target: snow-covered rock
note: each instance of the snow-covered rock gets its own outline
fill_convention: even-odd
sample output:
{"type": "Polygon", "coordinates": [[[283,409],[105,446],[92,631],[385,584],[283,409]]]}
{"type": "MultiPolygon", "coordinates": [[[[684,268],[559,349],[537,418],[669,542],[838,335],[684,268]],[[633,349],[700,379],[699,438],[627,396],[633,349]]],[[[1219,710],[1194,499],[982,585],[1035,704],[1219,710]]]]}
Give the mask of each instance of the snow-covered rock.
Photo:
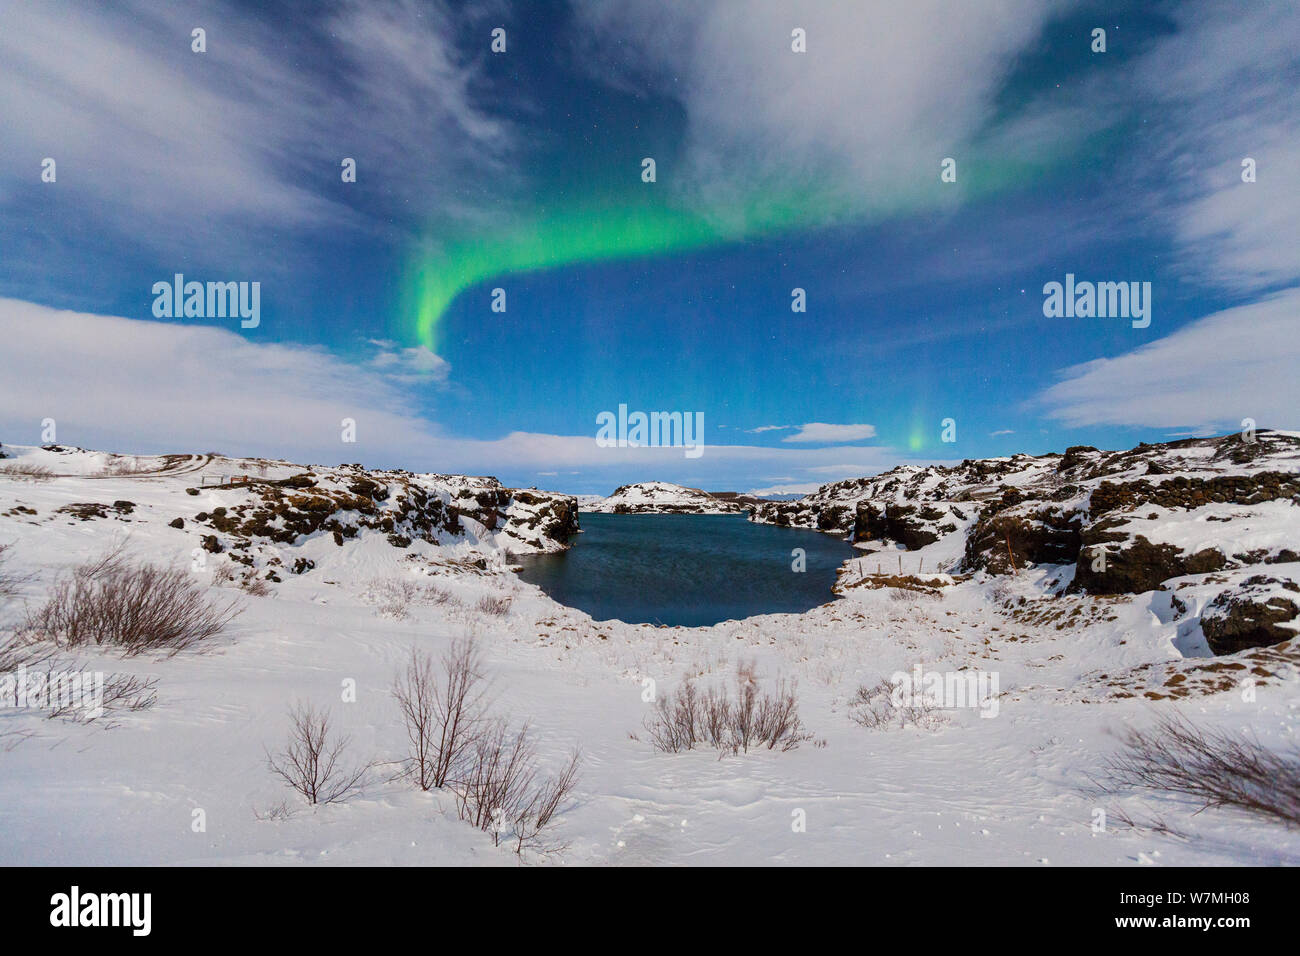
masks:
{"type": "Polygon", "coordinates": [[[734,494],[715,495],[702,490],[665,482],[651,481],[621,486],[605,498],[587,498],[579,501],[580,510],[596,513],[632,514],[637,513],[711,514],[744,514],[757,500],[734,494]]]}
{"type": "MultiPolygon", "coordinates": [[[[965,461],[956,466],[901,466],[875,477],[836,482],[793,502],[765,502],[755,507],[750,520],[842,533],[865,548],[896,547],[923,553],[935,545],[938,570],[1011,574],[1031,565],[1068,565],[1069,588],[1095,594],[1139,594],[1160,589],[1175,578],[1255,569],[1300,560],[1300,435],[1260,430],[1250,441],[1239,435],[1140,445],[1128,451],[1106,452],[1082,445],[1058,454],[965,461]]],[[[1279,633],[1276,628],[1241,625],[1239,632],[1261,638],[1279,633]]],[[[1279,599],[1270,603],[1270,622],[1291,604],[1279,599]]],[[[1217,644],[1240,649],[1247,637],[1217,644]]],[[[1232,600],[1226,590],[1215,607],[1232,600]]]]}

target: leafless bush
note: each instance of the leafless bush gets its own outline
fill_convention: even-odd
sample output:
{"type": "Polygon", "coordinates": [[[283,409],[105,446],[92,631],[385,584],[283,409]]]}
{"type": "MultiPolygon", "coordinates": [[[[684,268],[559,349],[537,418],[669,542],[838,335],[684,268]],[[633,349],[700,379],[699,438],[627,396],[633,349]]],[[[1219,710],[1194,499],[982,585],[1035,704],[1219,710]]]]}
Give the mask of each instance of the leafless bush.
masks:
{"type": "Polygon", "coordinates": [[[114,456],[101,470],[99,474],[104,477],[130,476],[150,473],[150,470],[143,467],[138,457],[128,457],[114,456]]]}
{"type": "Polygon", "coordinates": [[[459,818],[492,835],[495,846],[508,838],[518,854],[527,849],[548,852],[559,848],[548,844],[545,835],[575,788],[580,758],[576,751],[558,776],[540,781],[528,724],[512,732],[506,721],[487,717],[480,652],[472,636],[456,639],[442,656],[439,669],[427,652],[413,650],[404,670],[394,681],[393,694],[399,705],[408,739],[406,770],[424,791],[446,787],[454,794],[459,818]]]}
{"type": "MultiPolygon", "coordinates": [[[[50,718],[63,718],[78,722],[88,722],[105,718],[121,712],[138,712],[152,708],[157,702],[157,679],[111,672],[103,677],[102,695],[97,701],[99,712],[96,716],[88,711],[83,702],[62,700],[55,706],[51,706],[50,718]]],[[[84,683],[90,673],[81,669],[79,673],[84,683]]]]}
{"type": "Polygon", "coordinates": [[[21,480],[40,481],[47,481],[54,477],[53,471],[48,467],[33,463],[16,462],[5,465],[0,465],[0,476],[21,480]]]}
{"type": "Polygon", "coordinates": [[[478,601],[476,606],[479,611],[494,616],[503,616],[509,612],[512,602],[511,596],[506,595],[496,596],[485,595],[478,601]]]}
{"type": "Polygon", "coordinates": [[[260,821],[264,821],[279,822],[291,818],[294,812],[285,801],[281,802],[268,808],[266,811],[260,811],[254,806],[253,813],[255,818],[260,821]]]}
{"type": "Polygon", "coordinates": [[[1198,809],[1230,807],[1291,826],[1300,826],[1300,749],[1293,748],[1288,752],[1275,752],[1261,745],[1256,739],[1226,731],[1199,728],[1179,715],[1164,715],[1148,730],[1129,729],[1124,738],[1125,749],[1107,761],[1103,789],[1113,793],[1127,787],[1188,796],[1198,804],[1198,809]]]}
{"type": "Polygon", "coordinates": [[[517,814],[514,823],[515,854],[521,854],[526,849],[551,851],[562,848],[545,842],[544,833],[553,823],[571,797],[578,781],[581,762],[581,752],[575,749],[560,774],[544,781],[533,789],[521,813],[517,814]]]}
{"type": "Polygon", "coordinates": [[[702,711],[702,703],[694,681],[687,681],[675,695],[667,695],[658,699],[653,719],[647,719],[645,725],[652,744],[657,750],[674,753],[692,749],[705,733],[705,717],[702,711]]]}
{"type": "Polygon", "coordinates": [[[414,649],[405,670],[394,682],[393,693],[401,711],[409,742],[407,768],[416,778],[422,790],[444,787],[458,773],[484,726],[481,657],[473,638],[464,637],[454,640],[441,659],[442,673],[440,680],[429,654],[414,649]]]}
{"type": "Polygon", "coordinates": [[[799,718],[795,686],[780,679],[773,694],[761,690],[752,664],[742,664],[737,668],[736,699],[732,699],[725,688],[710,687],[701,695],[693,681],[687,681],[677,692],[660,698],[652,715],[646,719],[644,726],[655,749],[674,753],[694,749],[696,745],[706,744],[722,752],[748,752],[752,746],[790,751],[811,738],[799,718]]]}
{"type": "Polygon", "coordinates": [[[257,576],[256,571],[250,568],[242,575],[237,586],[244,592],[252,596],[261,597],[268,596],[273,592],[269,582],[257,576]]]}
{"type": "Polygon", "coordinates": [[[934,705],[923,698],[902,703],[895,700],[894,687],[890,682],[883,680],[873,686],[860,685],[849,704],[849,718],[867,729],[887,729],[896,723],[901,728],[910,724],[929,730],[934,730],[946,723],[947,719],[934,705]]]}
{"type": "Polygon", "coordinates": [[[223,563],[215,566],[212,573],[212,582],[214,586],[223,587],[227,586],[236,581],[236,575],[234,567],[228,563],[223,563]]]}
{"type": "Polygon", "coordinates": [[[0,673],[12,672],[23,666],[30,667],[53,655],[56,650],[48,644],[35,643],[20,635],[11,633],[0,638],[0,673]]]}
{"type": "Polygon", "coordinates": [[[492,836],[494,846],[507,837],[514,843],[516,854],[525,849],[553,849],[544,845],[543,832],[552,824],[576,785],[581,756],[576,750],[558,777],[539,782],[535,751],[527,724],[512,732],[504,720],[495,720],[475,738],[470,759],[463,772],[453,783],[460,818],[492,836]]]}
{"type": "Polygon", "coordinates": [[[492,833],[496,845],[509,821],[522,811],[536,773],[533,753],[527,723],[512,734],[504,720],[494,720],[474,738],[469,760],[452,784],[460,818],[481,830],[492,833]]]}
{"type": "Polygon", "coordinates": [[[423,583],[400,577],[373,580],[368,588],[367,596],[378,608],[381,615],[400,620],[409,617],[409,609],[412,604],[428,606],[441,606],[453,601],[452,594],[433,584],[423,583]]]}
{"type": "Polygon", "coordinates": [[[46,602],[35,610],[28,610],[21,632],[27,639],[45,639],[70,648],[88,644],[117,646],[129,655],[159,648],[174,653],[219,634],[241,610],[233,604],[214,604],[186,569],[129,563],[116,547],[56,582],[46,602]]]}
{"type": "Polygon", "coordinates": [[[129,565],[126,548],[128,544],[124,538],[115,537],[112,542],[99,556],[84,563],[74,570],[74,575],[83,578],[96,578],[111,575],[126,569],[129,565]]]}
{"type": "Polygon", "coordinates": [[[327,710],[317,710],[305,703],[299,703],[290,712],[293,727],[287,747],[278,756],[267,753],[268,767],[311,804],[341,802],[359,790],[370,764],[345,769],[339,764],[351,738],[344,736],[335,740],[330,740],[330,718],[327,710]]]}
{"type": "Polygon", "coordinates": [[[445,787],[460,771],[486,725],[481,655],[472,637],[462,637],[453,641],[441,659],[441,678],[437,675],[431,657],[414,649],[405,670],[394,682],[393,693],[401,711],[409,742],[407,766],[423,790],[445,787]]]}

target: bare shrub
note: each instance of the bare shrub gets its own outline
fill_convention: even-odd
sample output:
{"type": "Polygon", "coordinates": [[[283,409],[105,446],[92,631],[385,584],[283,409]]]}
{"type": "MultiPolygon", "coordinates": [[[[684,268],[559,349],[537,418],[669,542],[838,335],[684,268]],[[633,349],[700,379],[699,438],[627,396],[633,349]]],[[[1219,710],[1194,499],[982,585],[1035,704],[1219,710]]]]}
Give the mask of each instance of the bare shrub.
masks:
{"type": "Polygon", "coordinates": [[[29,667],[54,654],[55,649],[46,644],[37,644],[23,638],[22,636],[11,633],[0,638],[0,673],[13,672],[24,666],[29,667]]]}
{"type": "Polygon", "coordinates": [[[415,776],[422,790],[444,787],[460,769],[484,726],[481,663],[480,653],[472,639],[465,636],[454,641],[442,657],[442,678],[437,674],[431,657],[425,652],[413,650],[404,672],[394,681],[393,694],[399,705],[408,738],[407,770],[415,776]]]}
{"type": "Polygon", "coordinates": [[[223,587],[228,586],[236,580],[236,575],[234,567],[228,563],[223,563],[215,566],[212,573],[212,582],[214,586],[223,587]]]}
{"type": "Polygon", "coordinates": [[[97,557],[89,560],[74,570],[74,576],[85,578],[95,578],[113,574],[126,569],[129,565],[127,554],[127,541],[123,538],[115,537],[110,545],[97,557]]]}
{"type": "Polygon", "coordinates": [[[929,730],[934,730],[946,723],[947,719],[934,705],[923,697],[906,703],[901,703],[895,699],[894,687],[890,682],[883,680],[870,687],[863,685],[859,687],[849,704],[849,718],[866,729],[887,729],[895,724],[902,729],[910,724],[929,730]]]}
{"type": "Polygon", "coordinates": [[[558,775],[543,782],[533,790],[523,810],[514,820],[514,838],[516,854],[521,854],[525,849],[550,851],[562,849],[557,845],[550,845],[545,842],[544,833],[555,821],[556,816],[563,810],[577,785],[582,756],[580,750],[573,750],[567,763],[558,775]]]}
{"type": "Polygon", "coordinates": [[[33,463],[15,462],[10,464],[0,466],[0,476],[21,480],[37,481],[41,482],[51,480],[55,475],[49,467],[33,463]]]}
{"type": "Polygon", "coordinates": [[[437,673],[429,654],[414,649],[404,671],[395,680],[392,692],[401,711],[409,742],[406,769],[415,776],[422,790],[446,787],[462,769],[486,726],[484,692],[481,655],[473,638],[466,636],[454,640],[441,657],[441,678],[437,673]]]}
{"type": "Polygon", "coordinates": [[[452,784],[460,818],[479,829],[493,834],[494,845],[498,844],[505,826],[522,811],[536,773],[528,724],[511,734],[505,720],[493,720],[473,739],[470,758],[452,784]]]}
{"type": "Polygon", "coordinates": [[[345,768],[339,764],[351,738],[344,736],[335,740],[330,740],[330,719],[327,709],[317,710],[305,703],[299,703],[290,712],[293,727],[286,749],[276,756],[267,752],[268,767],[312,805],[342,801],[359,790],[370,765],[345,768]]]}
{"type": "Polygon", "coordinates": [[[99,473],[103,477],[131,476],[151,473],[150,469],[143,467],[139,458],[135,457],[114,456],[111,460],[106,463],[99,473]]]}
{"type": "Polygon", "coordinates": [[[509,612],[512,602],[511,596],[506,595],[496,596],[485,595],[477,602],[476,607],[480,612],[495,616],[503,616],[509,612]]]}
{"type": "MultiPolygon", "coordinates": [[[[85,723],[103,719],[122,712],[138,712],[152,708],[157,702],[157,679],[111,672],[103,677],[102,695],[97,702],[101,711],[96,717],[88,713],[82,702],[62,700],[56,705],[52,704],[49,716],[53,718],[62,718],[85,723]]],[[[78,673],[84,681],[90,673],[81,669],[78,673]]]]}
{"type": "Polygon", "coordinates": [[[220,633],[241,610],[234,604],[214,604],[186,569],[129,563],[119,548],[115,548],[57,581],[45,603],[35,610],[28,610],[21,632],[26,638],[47,640],[70,647],[92,644],[116,646],[129,655],[155,649],[176,653],[220,633]]]}
{"type": "Polygon", "coordinates": [[[272,593],[272,589],[268,581],[258,577],[255,570],[248,568],[239,580],[238,587],[247,594],[258,597],[268,596],[272,593]]]}
{"type": "Polygon", "coordinates": [[[1113,793],[1127,787],[1190,796],[1199,809],[1230,807],[1292,826],[1300,826],[1300,749],[1293,748],[1288,752],[1275,752],[1261,745],[1256,739],[1231,732],[1199,728],[1179,715],[1164,715],[1148,730],[1129,729],[1124,738],[1125,749],[1107,761],[1103,789],[1113,793]]]}
{"type": "Polygon", "coordinates": [[[395,577],[374,580],[367,589],[366,597],[377,606],[380,614],[398,620],[409,618],[409,609],[412,604],[427,606],[441,606],[453,601],[452,595],[444,589],[432,584],[418,582],[407,578],[395,577]]]}
{"type": "Polygon", "coordinates": [[[394,680],[393,693],[401,712],[409,743],[407,770],[415,775],[421,789],[427,791],[434,787],[434,770],[437,760],[436,743],[436,696],[437,680],[432,660],[426,653],[413,649],[405,671],[394,680]]]}
{"type": "Polygon", "coordinates": [[[255,819],[265,822],[278,822],[289,819],[293,816],[294,811],[289,807],[286,801],[281,802],[268,808],[267,810],[261,811],[254,807],[253,812],[255,819]]]}
{"type": "Polygon", "coordinates": [[[676,695],[667,695],[657,700],[654,718],[646,720],[646,728],[652,744],[657,750],[674,753],[692,749],[701,740],[704,733],[705,720],[701,708],[701,701],[694,681],[686,681],[676,695]]]}
{"type": "Polygon", "coordinates": [[[453,640],[437,667],[429,654],[414,648],[404,670],[395,678],[393,690],[407,734],[408,746],[405,769],[424,791],[446,787],[453,793],[460,819],[491,835],[495,846],[508,838],[518,855],[527,850],[549,852],[562,848],[548,843],[546,835],[575,788],[581,756],[576,750],[558,776],[540,780],[528,724],[513,732],[506,721],[487,717],[480,652],[472,636],[453,640]]]}
{"type": "Polygon", "coordinates": [[[508,836],[519,855],[526,849],[560,849],[545,846],[543,832],[551,825],[576,786],[581,756],[576,750],[558,776],[539,783],[535,749],[530,738],[530,728],[527,723],[512,732],[504,720],[492,721],[475,739],[471,757],[463,772],[453,783],[460,818],[492,836],[494,846],[508,836]]]}
{"type": "Polygon", "coordinates": [[[798,715],[796,694],[793,684],[788,685],[784,680],[779,680],[774,693],[760,698],[754,725],[755,735],[758,740],[767,742],[769,750],[779,746],[784,751],[795,749],[799,743],[812,738],[812,734],[804,732],[798,715]]]}
{"type": "Polygon", "coordinates": [[[693,681],[688,681],[674,694],[668,694],[657,701],[654,713],[643,724],[655,749],[673,753],[694,749],[697,744],[706,744],[722,752],[748,752],[751,747],[790,751],[811,738],[799,718],[795,685],[779,679],[774,694],[761,691],[753,663],[743,663],[737,667],[735,700],[725,688],[710,687],[701,695],[693,681]]]}

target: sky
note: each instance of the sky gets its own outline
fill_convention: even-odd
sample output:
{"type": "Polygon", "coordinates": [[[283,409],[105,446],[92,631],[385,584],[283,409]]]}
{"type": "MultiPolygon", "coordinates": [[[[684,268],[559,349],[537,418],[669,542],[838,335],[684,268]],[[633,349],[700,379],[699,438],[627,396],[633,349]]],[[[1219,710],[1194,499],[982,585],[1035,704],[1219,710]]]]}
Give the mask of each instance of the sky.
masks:
{"type": "Polygon", "coordinates": [[[794,493],[903,464],[1132,444],[1257,427],[1300,428],[1300,10],[1291,1],[1090,3],[1065,0],[915,0],[891,3],[341,0],[316,4],[209,2],[0,2],[0,442],[37,445],[50,418],[61,443],[128,453],[195,451],[498,476],[505,484],[598,494],[632,481],[665,480],[713,490],[794,493]],[[1137,283],[1150,291],[1148,320],[1044,314],[1045,285],[1076,281],[1137,283]],[[260,319],[157,315],[155,283],[258,282],[260,319]],[[703,447],[604,447],[597,417],[620,409],[703,416],[703,447]]]}

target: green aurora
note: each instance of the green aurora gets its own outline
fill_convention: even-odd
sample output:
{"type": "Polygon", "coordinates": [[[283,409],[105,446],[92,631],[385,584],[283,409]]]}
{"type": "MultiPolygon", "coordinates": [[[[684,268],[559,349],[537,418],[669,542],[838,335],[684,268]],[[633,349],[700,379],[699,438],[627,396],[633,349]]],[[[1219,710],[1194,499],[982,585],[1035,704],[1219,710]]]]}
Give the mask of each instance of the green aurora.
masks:
{"type": "Polygon", "coordinates": [[[556,213],[543,213],[498,234],[454,239],[435,253],[425,253],[412,265],[408,287],[415,295],[405,314],[414,316],[415,328],[407,327],[402,334],[435,352],[439,350],[441,325],[448,308],[463,291],[492,278],[585,263],[668,255],[770,236],[879,221],[893,215],[928,210],[936,211],[1021,184],[1044,173],[1050,162],[1041,158],[991,163],[972,158],[963,167],[960,185],[939,183],[937,162],[934,177],[875,191],[868,201],[842,190],[801,189],[748,195],[730,209],[699,212],[652,199],[592,201],[556,213]]]}

